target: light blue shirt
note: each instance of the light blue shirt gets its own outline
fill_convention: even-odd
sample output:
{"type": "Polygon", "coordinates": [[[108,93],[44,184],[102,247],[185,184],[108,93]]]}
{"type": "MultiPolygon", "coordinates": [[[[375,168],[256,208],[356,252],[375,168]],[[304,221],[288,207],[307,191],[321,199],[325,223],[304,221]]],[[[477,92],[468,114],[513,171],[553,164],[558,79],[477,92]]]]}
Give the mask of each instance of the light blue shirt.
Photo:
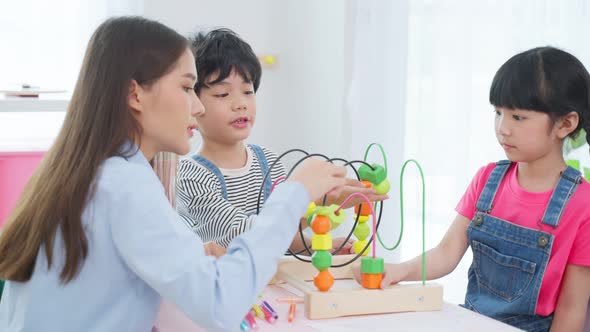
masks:
{"type": "Polygon", "coordinates": [[[138,152],[130,158],[112,157],[105,161],[97,175],[96,190],[82,216],[89,244],[89,252],[77,278],[63,285],[58,278],[64,262],[64,250],[60,231],[56,236],[53,267],[48,270],[45,250],[40,250],[32,278],[26,283],[7,282],[0,306],[0,331],[135,331],[150,332],[162,297],[173,303],[196,323],[209,330],[238,330],[242,319],[275,272],[278,260],[287,249],[295,234],[301,216],[305,214],[310,197],[300,183],[285,183],[277,187],[265,205],[251,230],[234,239],[226,255],[218,259],[205,255],[202,242],[181,220],[166,198],[161,183],[142,154],[138,152]]]}

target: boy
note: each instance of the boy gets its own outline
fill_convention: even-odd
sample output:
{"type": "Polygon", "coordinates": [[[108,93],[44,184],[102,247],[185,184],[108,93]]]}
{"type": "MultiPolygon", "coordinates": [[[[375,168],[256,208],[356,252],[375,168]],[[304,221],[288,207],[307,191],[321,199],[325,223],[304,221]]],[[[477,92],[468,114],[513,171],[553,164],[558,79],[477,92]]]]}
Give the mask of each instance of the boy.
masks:
{"type": "MultiPolygon", "coordinates": [[[[212,241],[226,248],[233,238],[250,229],[256,218],[258,195],[261,185],[264,189],[260,201],[261,206],[270,193],[272,184],[286,175],[284,167],[279,162],[273,169],[263,186],[263,176],[278,157],[266,148],[244,143],[250,134],[256,119],[256,94],[261,78],[261,66],[251,47],[232,31],[228,29],[218,29],[205,33],[198,33],[190,39],[196,62],[198,78],[195,89],[206,111],[197,118],[197,129],[202,137],[202,145],[197,155],[180,161],[177,182],[177,210],[184,220],[204,241],[212,241]]],[[[376,195],[373,189],[367,189],[357,180],[348,180],[348,185],[340,197],[331,197],[331,202],[342,202],[351,192],[361,192],[373,200],[386,199],[386,195],[376,195]]],[[[296,237],[290,249],[298,251],[303,247],[300,238],[296,237]]],[[[352,248],[351,243],[347,243],[339,253],[348,254],[352,248]]],[[[334,239],[333,244],[335,248],[342,244],[343,239],[334,239]]]]}

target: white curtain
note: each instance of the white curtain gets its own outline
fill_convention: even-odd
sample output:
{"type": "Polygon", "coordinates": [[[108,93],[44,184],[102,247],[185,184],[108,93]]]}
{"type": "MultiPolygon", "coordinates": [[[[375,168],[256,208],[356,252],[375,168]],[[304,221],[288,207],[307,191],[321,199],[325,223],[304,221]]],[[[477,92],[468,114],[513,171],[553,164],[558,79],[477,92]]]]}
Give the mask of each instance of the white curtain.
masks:
{"type": "MultiPolygon", "coordinates": [[[[350,23],[351,29],[349,42],[350,72],[348,91],[345,105],[345,109],[350,121],[348,130],[350,142],[350,159],[363,159],[366,147],[371,143],[376,142],[382,144],[387,153],[388,178],[392,185],[391,199],[384,204],[384,217],[379,230],[386,245],[391,247],[399,236],[397,180],[403,156],[404,120],[404,110],[406,95],[405,81],[406,81],[405,71],[407,59],[407,50],[408,2],[404,0],[399,1],[379,0],[357,0],[350,3],[350,23]]],[[[384,165],[378,149],[373,149],[366,161],[384,165]]],[[[399,251],[388,252],[378,247],[378,255],[393,260],[399,259],[399,251]]]]}
{"type": "MultiPolygon", "coordinates": [[[[355,1],[354,13],[353,74],[349,100],[353,141],[352,148],[356,153],[364,143],[374,140],[384,143],[390,155],[391,209],[387,209],[385,221],[399,228],[399,215],[396,209],[399,197],[398,167],[405,158],[416,158],[422,165],[426,174],[427,224],[426,248],[430,248],[438,243],[455,215],[454,208],[478,168],[488,163],[505,157],[494,136],[492,107],[488,103],[489,88],[495,71],[512,55],[533,47],[550,45],[562,48],[576,55],[590,69],[590,46],[585,37],[590,30],[590,3],[583,0],[560,1],[556,0],[486,0],[480,1],[458,0],[408,0],[407,19],[402,18],[406,9],[389,10],[388,7],[405,5],[388,1],[355,1]],[[380,118],[384,123],[363,119],[380,118]],[[373,128],[390,128],[380,133],[373,128]]],[[[405,184],[407,217],[402,245],[401,258],[407,259],[420,253],[420,188],[417,173],[409,172],[405,184]]],[[[445,287],[445,298],[451,302],[462,303],[465,290],[467,269],[472,257],[468,254],[455,272],[441,281],[445,287]]],[[[584,146],[582,164],[590,167],[588,146],[584,146]]]]}
{"type": "MultiPolygon", "coordinates": [[[[405,124],[407,129],[404,144],[407,152],[417,155],[428,167],[430,175],[437,177],[432,185],[446,187],[448,200],[444,205],[453,207],[478,167],[505,156],[496,142],[493,130],[492,109],[488,101],[489,88],[495,71],[512,55],[533,47],[549,45],[560,47],[575,54],[586,66],[590,66],[590,45],[583,37],[590,29],[590,5],[585,0],[557,1],[469,1],[456,0],[452,1],[411,1],[409,31],[407,97],[405,124]]],[[[436,217],[444,215],[441,211],[436,217]]]]}

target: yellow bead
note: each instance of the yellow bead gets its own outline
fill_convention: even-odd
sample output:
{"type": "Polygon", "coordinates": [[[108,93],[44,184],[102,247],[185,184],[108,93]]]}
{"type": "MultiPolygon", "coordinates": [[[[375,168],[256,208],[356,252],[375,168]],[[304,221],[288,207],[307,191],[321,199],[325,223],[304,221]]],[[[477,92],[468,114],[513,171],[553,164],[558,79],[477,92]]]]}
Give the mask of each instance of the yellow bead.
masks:
{"type": "Polygon", "coordinates": [[[308,217],[313,211],[316,207],[316,206],[315,202],[311,202],[308,207],[307,213],[306,213],[305,217],[308,217]]]}
{"type": "MultiPolygon", "coordinates": [[[[358,223],[367,223],[365,222],[369,221],[370,216],[360,216],[358,219],[358,223]]],[[[354,220],[356,220],[356,215],[355,218],[354,220]]]]}
{"type": "Polygon", "coordinates": [[[388,180],[386,179],[385,178],[382,182],[377,185],[374,186],[375,192],[376,190],[376,194],[381,195],[387,194],[389,192],[390,188],[390,184],[388,180]]]}
{"type": "Polygon", "coordinates": [[[314,234],[312,237],[312,250],[328,250],[332,249],[332,238],[331,234],[314,234]]]}
{"type": "Polygon", "coordinates": [[[334,229],[341,225],[344,221],[345,221],[346,217],[344,209],[342,209],[338,211],[338,215],[335,214],[335,212],[339,207],[339,205],[335,204],[333,204],[329,206],[331,212],[328,216],[332,224],[332,229],[334,229]]]}
{"type": "MultiPolygon", "coordinates": [[[[356,254],[360,253],[367,244],[369,242],[366,240],[358,240],[360,241],[356,241],[353,245],[353,248],[356,254]]],[[[362,254],[362,256],[366,256],[371,248],[370,245],[362,254]]]]}

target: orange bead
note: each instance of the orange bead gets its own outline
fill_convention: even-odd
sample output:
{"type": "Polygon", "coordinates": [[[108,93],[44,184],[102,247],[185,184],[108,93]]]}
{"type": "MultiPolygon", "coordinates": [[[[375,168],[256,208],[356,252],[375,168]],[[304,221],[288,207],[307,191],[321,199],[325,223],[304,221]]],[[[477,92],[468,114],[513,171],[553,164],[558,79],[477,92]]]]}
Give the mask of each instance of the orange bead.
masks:
{"type": "Polygon", "coordinates": [[[361,182],[365,187],[366,188],[371,188],[373,185],[370,181],[364,180],[361,181],[361,182]]]}
{"type": "Polygon", "coordinates": [[[324,292],[327,291],[333,286],[334,282],[334,278],[330,272],[328,271],[330,270],[326,270],[319,272],[314,278],[314,284],[317,288],[319,290],[324,292]]]}
{"type": "Polygon", "coordinates": [[[361,283],[364,288],[371,289],[379,289],[383,277],[382,273],[378,274],[374,274],[362,273],[361,276],[361,283]]]}
{"type": "Polygon", "coordinates": [[[319,215],[321,216],[316,216],[312,222],[311,223],[311,227],[312,229],[315,234],[327,234],[331,229],[331,224],[330,220],[327,216],[323,216],[319,215]]]}
{"type": "MultiPolygon", "coordinates": [[[[362,205],[361,203],[360,215],[365,216],[371,215],[371,211],[370,207],[368,203],[363,203],[362,205]]],[[[355,206],[355,213],[358,214],[359,214],[359,210],[358,206],[359,205],[355,206]]]]}

